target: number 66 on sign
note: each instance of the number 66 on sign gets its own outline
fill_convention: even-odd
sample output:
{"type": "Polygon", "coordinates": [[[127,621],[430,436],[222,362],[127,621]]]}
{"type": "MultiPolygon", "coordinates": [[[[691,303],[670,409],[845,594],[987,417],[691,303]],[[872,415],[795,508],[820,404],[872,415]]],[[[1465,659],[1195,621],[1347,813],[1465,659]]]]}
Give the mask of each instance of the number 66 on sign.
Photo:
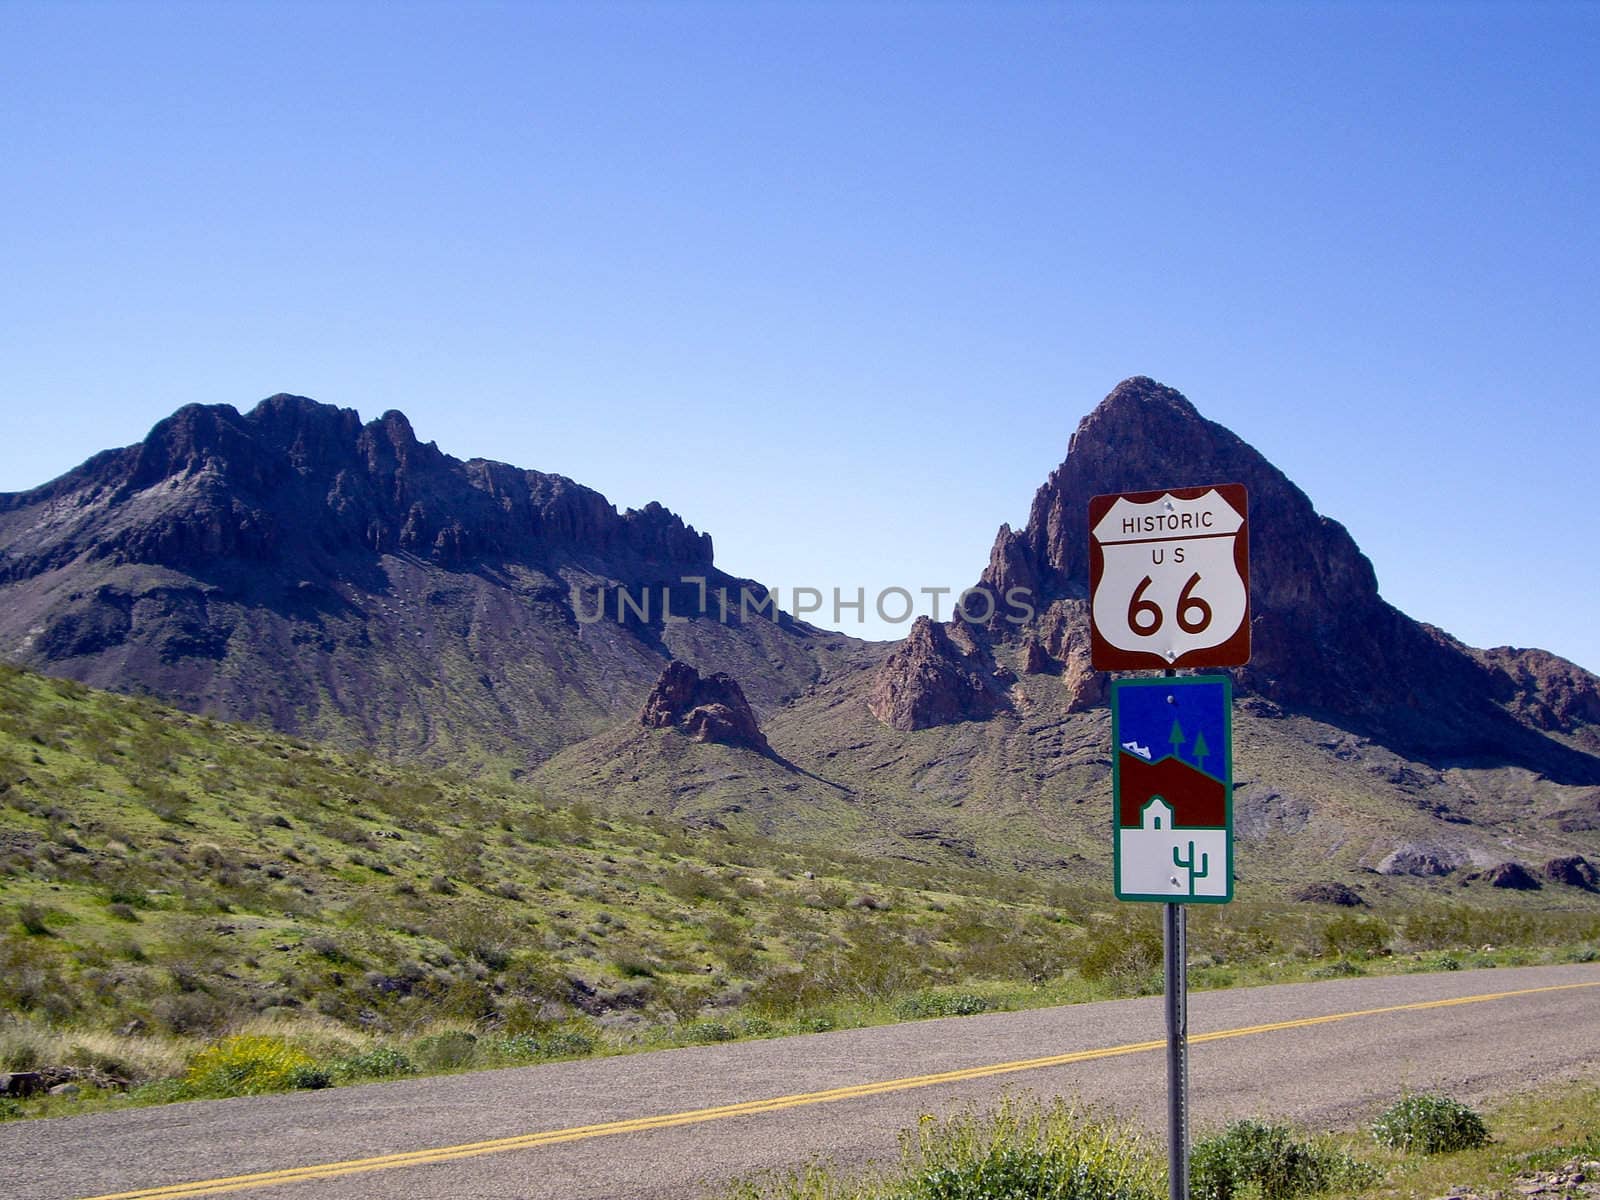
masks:
{"type": "Polygon", "coordinates": [[[1250,658],[1247,498],[1243,484],[1221,484],[1213,486],[1095,496],[1089,505],[1092,664],[1098,670],[1130,670],[1243,665],[1250,658]]]}

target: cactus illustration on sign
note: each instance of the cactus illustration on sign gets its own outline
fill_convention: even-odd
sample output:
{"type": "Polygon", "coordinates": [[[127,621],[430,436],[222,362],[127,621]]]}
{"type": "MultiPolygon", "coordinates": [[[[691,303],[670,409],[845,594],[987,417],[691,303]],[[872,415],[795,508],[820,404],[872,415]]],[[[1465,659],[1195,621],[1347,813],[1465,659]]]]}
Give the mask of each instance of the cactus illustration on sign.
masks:
{"type": "Polygon", "coordinates": [[[1181,869],[1188,869],[1189,889],[1190,896],[1196,893],[1196,882],[1210,874],[1209,868],[1210,854],[1203,851],[1199,853],[1197,866],[1196,861],[1196,846],[1194,840],[1189,840],[1187,857],[1181,856],[1178,847],[1174,846],[1172,852],[1174,865],[1181,869]]]}

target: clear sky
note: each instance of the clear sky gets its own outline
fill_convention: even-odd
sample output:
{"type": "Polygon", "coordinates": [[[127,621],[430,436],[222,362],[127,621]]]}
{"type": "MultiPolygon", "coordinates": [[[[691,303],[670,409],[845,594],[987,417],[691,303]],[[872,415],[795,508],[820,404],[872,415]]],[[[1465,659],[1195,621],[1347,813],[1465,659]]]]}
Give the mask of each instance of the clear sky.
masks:
{"type": "MultiPolygon", "coordinates": [[[[1152,374],[1263,451],[1363,545],[1391,602],[1478,645],[1540,645],[1600,670],[1595,481],[1600,245],[1600,5],[1317,5],[77,3],[0,0],[0,491],[32,487],[191,402],[249,405],[284,390],[376,415],[398,407],[445,450],[569,475],[629,507],[657,498],[715,537],[720,566],[786,588],[962,587],[976,580],[1000,521],[1018,524],[1077,423],[1123,376],[1152,374]]],[[[847,632],[888,637],[904,628],[847,623],[847,632]]]]}

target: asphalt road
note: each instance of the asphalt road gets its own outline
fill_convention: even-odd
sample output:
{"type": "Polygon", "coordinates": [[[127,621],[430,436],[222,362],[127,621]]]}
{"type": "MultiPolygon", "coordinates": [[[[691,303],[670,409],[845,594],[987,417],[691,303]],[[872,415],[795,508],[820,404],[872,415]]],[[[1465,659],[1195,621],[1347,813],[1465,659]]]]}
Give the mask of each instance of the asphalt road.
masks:
{"type": "MultiPolygon", "coordinates": [[[[449,1197],[471,1200],[638,1200],[700,1196],[709,1181],[828,1156],[842,1164],[895,1158],[895,1133],[925,1113],[990,1102],[1006,1091],[1060,1094],[1100,1103],[1160,1134],[1165,1129],[1164,1034],[1159,996],[1021,1013],[1004,1013],[295,1094],[182,1104],[0,1126],[0,1194],[20,1200],[74,1200],[115,1195],[130,1200],[246,1194],[265,1200],[449,1197]]],[[[1438,1088],[1470,1102],[1529,1085],[1600,1075],[1600,965],[1577,965],[1334,981],[1193,994],[1190,1011],[1193,1122],[1198,1132],[1246,1114],[1292,1119],[1314,1128],[1343,1127],[1369,1117],[1402,1092],[1438,1088]]]]}

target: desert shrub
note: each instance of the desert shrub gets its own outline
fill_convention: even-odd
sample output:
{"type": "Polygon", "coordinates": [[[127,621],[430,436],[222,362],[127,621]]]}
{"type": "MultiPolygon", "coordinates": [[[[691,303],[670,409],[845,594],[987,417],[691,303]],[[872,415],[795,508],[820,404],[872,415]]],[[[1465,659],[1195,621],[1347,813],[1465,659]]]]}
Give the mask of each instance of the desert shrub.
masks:
{"type": "Polygon", "coordinates": [[[551,1058],[583,1057],[593,1054],[597,1047],[597,1040],[588,1034],[578,1030],[556,1030],[539,1038],[540,1057],[551,1058]]]}
{"type": "Polygon", "coordinates": [[[472,957],[491,969],[502,969],[509,964],[518,939],[515,929],[502,910],[486,902],[452,904],[430,922],[429,931],[440,941],[458,953],[472,957]]]}
{"type": "Polygon", "coordinates": [[[1283,1200],[1323,1192],[1335,1187],[1356,1187],[1375,1181],[1377,1173],[1343,1153],[1300,1138],[1287,1126],[1243,1119],[1232,1124],[1221,1134],[1201,1141],[1192,1148],[1190,1163],[1190,1195],[1193,1200],[1235,1200],[1248,1186],[1260,1200],[1283,1200]]]}
{"type": "Polygon", "coordinates": [[[902,1174],[890,1194],[897,1200],[1004,1200],[1023,1196],[1045,1200],[1156,1200],[1163,1193],[1157,1168],[1136,1137],[1059,1102],[1047,1106],[1007,1098],[994,1112],[981,1115],[966,1112],[943,1120],[925,1117],[919,1127],[902,1135],[902,1174]]]}
{"type": "Polygon", "coordinates": [[[677,866],[664,871],[659,882],[662,888],[677,899],[690,903],[720,900],[725,899],[728,893],[714,877],[685,866],[677,866]]]}
{"type": "Polygon", "coordinates": [[[478,1043],[480,1056],[505,1062],[514,1063],[557,1058],[583,1057],[593,1053],[597,1045],[595,1039],[588,1034],[578,1030],[547,1028],[538,1033],[525,1033],[492,1038],[478,1043]]]}
{"type": "Polygon", "coordinates": [[[539,1039],[531,1033],[519,1033],[492,1038],[479,1043],[479,1051],[486,1058],[507,1063],[518,1063],[532,1061],[541,1056],[539,1039]]]}
{"type": "MultiPolygon", "coordinates": [[[[854,996],[868,1001],[889,1000],[930,981],[931,970],[926,953],[909,943],[892,928],[871,921],[856,920],[846,930],[847,945],[814,952],[806,957],[802,981],[789,981],[789,986],[799,985],[798,1001],[808,1003],[854,996]]],[[[765,979],[757,990],[767,985],[765,979]]]]}
{"type": "Polygon", "coordinates": [[[356,964],[356,959],[342,947],[336,939],[324,934],[316,934],[304,939],[303,946],[309,951],[335,964],[356,964]]]}
{"type": "Polygon", "coordinates": [[[181,991],[160,996],[152,1004],[152,1014],[159,1025],[174,1034],[185,1035],[215,1033],[227,1023],[231,1015],[229,1005],[204,991],[181,991]]]}
{"type": "Polygon", "coordinates": [[[612,962],[617,971],[626,979],[650,977],[656,973],[657,966],[644,954],[632,951],[624,950],[613,955],[612,962]]]}
{"type": "Polygon", "coordinates": [[[1444,1096],[1435,1094],[1421,1094],[1404,1098],[1383,1112],[1373,1123],[1372,1134],[1380,1144],[1401,1150],[1431,1154],[1480,1147],[1489,1141],[1488,1132],[1480,1116],[1469,1106],[1444,1096]]]}
{"type": "Polygon", "coordinates": [[[291,1085],[294,1089],[315,1090],[331,1087],[335,1081],[331,1067],[317,1064],[309,1064],[295,1068],[291,1074],[291,1085]]]}
{"type": "Polygon", "coordinates": [[[681,1027],[680,1032],[687,1041],[698,1043],[712,1043],[732,1040],[735,1036],[734,1030],[726,1024],[717,1021],[703,1020],[690,1023],[681,1027]]]}
{"type": "Polygon", "coordinates": [[[894,1005],[894,1012],[898,1018],[904,1020],[938,1017],[972,1015],[986,1011],[990,1006],[986,998],[970,993],[943,993],[935,991],[920,991],[904,997],[894,1005]]]}
{"type": "Polygon", "coordinates": [[[477,1053],[477,1037],[468,1031],[451,1030],[425,1037],[413,1044],[412,1051],[417,1066],[424,1071],[435,1071],[459,1069],[471,1065],[477,1053]]]}
{"type": "Polygon", "coordinates": [[[26,902],[18,906],[18,922],[27,935],[42,936],[50,934],[49,921],[51,915],[48,910],[33,902],[26,902]]]}
{"type": "Polygon", "coordinates": [[[337,1079],[374,1078],[388,1078],[412,1073],[414,1069],[411,1059],[395,1047],[380,1045],[361,1053],[337,1060],[329,1065],[330,1074],[337,1079]]]}
{"type": "Polygon", "coordinates": [[[1324,941],[1330,952],[1355,957],[1368,957],[1381,954],[1388,949],[1393,932],[1387,923],[1377,917],[1361,917],[1350,913],[1333,919],[1324,929],[1324,941]]]}
{"type": "Polygon", "coordinates": [[[1415,909],[1407,915],[1402,925],[1402,932],[1409,942],[1421,949],[1440,949],[1462,947],[1470,944],[1473,932],[1472,914],[1464,909],[1428,906],[1415,909]]]}
{"type": "Polygon", "coordinates": [[[61,960],[54,948],[55,939],[43,940],[0,931],[0,1008],[37,1014],[58,1020],[71,1016],[77,1006],[74,990],[60,972],[61,960]]]}
{"type": "Polygon", "coordinates": [[[225,1039],[201,1050],[191,1060],[183,1081],[190,1095],[217,1097],[246,1095],[289,1090],[303,1085],[315,1065],[309,1056],[282,1038],[262,1035],[241,1035],[225,1039]]]}
{"type": "Polygon", "coordinates": [[[26,1023],[16,1022],[0,1027],[0,1071],[27,1071],[43,1065],[51,1056],[54,1043],[46,1033],[26,1023]]]}
{"type": "Polygon", "coordinates": [[[1161,965],[1163,958],[1162,932],[1154,922],[1126,918],[1109,924],[1092,926],[1075,949],[1076,966],[1083,977],[1090,980],[1132,980],[1149,974],[1161,965]]]}

